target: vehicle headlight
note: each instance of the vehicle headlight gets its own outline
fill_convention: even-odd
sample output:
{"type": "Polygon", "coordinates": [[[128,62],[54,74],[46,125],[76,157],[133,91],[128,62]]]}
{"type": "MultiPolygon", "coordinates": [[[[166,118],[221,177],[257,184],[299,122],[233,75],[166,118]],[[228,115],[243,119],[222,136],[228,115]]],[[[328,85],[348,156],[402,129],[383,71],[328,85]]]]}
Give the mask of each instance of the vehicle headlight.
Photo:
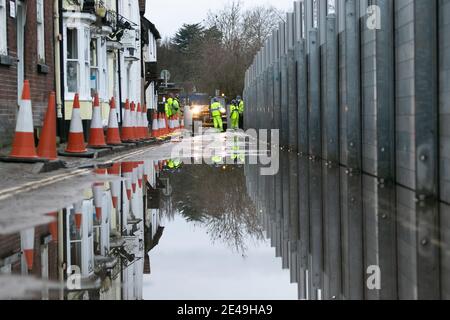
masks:
{"type": "Polygon", "coordinates": [[[192,109],[191,108],[193,114],[199,114],[201,111],[201,107],[199,106],[193,106],[192,109]]]}

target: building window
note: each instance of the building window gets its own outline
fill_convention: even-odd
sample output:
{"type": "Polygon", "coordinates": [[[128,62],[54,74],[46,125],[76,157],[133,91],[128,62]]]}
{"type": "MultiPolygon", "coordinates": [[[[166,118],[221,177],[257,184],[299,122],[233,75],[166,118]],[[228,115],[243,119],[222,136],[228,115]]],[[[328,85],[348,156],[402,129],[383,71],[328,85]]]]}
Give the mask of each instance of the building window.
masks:
{"type": "Polygon", "coordinates": [[[37,0],[37,42],[38,62],[41,63],[45,63],[45,37],[44,16],[44,0],[37,0]]]}
{"type": "Polygon", "coordinates": [[[67,29],[67,84],[68,92],[75,93],[79,92],[79,66],[78,43],[78,33],[77,29],[67,29]]]}
{"type": "Polygon", "coordinates": [[[99,62],[98,49],[98,42],[97,38],[92,38],[90,42],[90,74],[91,92],[91,96],[94,97],[99,91],[99,65],[98,60],[99,62]]]}
{"type": "Polygon", "coordinates": [[[7,55],[7,15],[6,4],[6,0],[0,0],[0,55],[7,55]]]}

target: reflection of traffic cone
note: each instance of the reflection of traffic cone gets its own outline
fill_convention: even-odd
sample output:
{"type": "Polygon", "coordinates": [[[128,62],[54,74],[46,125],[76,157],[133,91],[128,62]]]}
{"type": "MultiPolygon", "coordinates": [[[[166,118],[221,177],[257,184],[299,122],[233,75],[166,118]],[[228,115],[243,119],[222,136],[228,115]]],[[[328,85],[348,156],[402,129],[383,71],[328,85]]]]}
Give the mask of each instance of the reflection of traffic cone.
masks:
{"type": "Polygon", "coordinates": [[[13,143],[13,147],[11,152],[10,157],[17,158],[37,158],[37,154],[34,141],[34,132],[31,101],[30,94],[30,85],[28,80],[25,80],[22,93],[22,98],[20,104],[19,111],[17,115],[17,119],[15,135],[13,143]]]}
{"type": "Polygon", "coordinates": [[[86,146],[85,146],[83,130],[81,118],[80,114],[80,110],[79,95],[76,93],[73,104],[72,117],[70,126],[70,130],[68,140],[68,144],[66,150],[67,153],[83,153],[87,152],[86,146]]]}
{"type": "Polygon", "coordinates": [[[149,182],[150,184],[149,176],[151,172],[152,166],[152,164],[150,160],[145,160],[144,163],[144,170],[143,175],[144,183],[145,183],[149,182]]]}
{"type": "Polygon", "coordinates": [[[34,256],[34,244],[35,232],[34,228],[30,228],[21,232],[21,247],[23,254],[24,254],[26,263],[29,271],[33,270],[34,256]]]}
{"type": "Polygon", "coordinates": [[[117,117],[116,106],[114,97],[113,96],[110,102],[110,111],[108,128],[107,133],[107,137],[106,141],[108,145],[120,145],[122,142],[120,136],[118,121],[117,117]]]}
{"type": "Polygon", "coordinates": [[[131,200],[132,183],[133,175],[133,163],[131,162],[123,162],[121,165],[122,178],[123,177],[125,178],[125,182],[126,192],[128,200],[131,200]]]}
{"type": "Polygon", "coordinates": [[[154,138],[158,138],[160,136],[159,129],[158,117],[157,112],[155,112],[153,113],[152,130],[152,135],[154,138]]]}
{"type": "Polygon", "coordinates": [[[52,241],[55,242],[59,241],[58,240],[58,212],[51,212],[53,213],[48,213],[47,216],[54,218],[54,221],[50,222],[49,225],[49,230],[52,237],[52,241]]]}
{"type": "Polygon", "coordinates": [[[93,148],[106,147],[106,145],[104,133],[102,121],[101,111],[100,107],[98,94],[96,94],[94,99],[93,108],[93,112],[92,116],[90,133],[89,138],[89,147],[93,148]]]}
{"type": "MultiPolygon", "coordinates": [[[[102,195],[104,187],[104,183],[100,182],[96,182],[98,183],[94,183],[93,189],[94,199],[94,204],[96,212],[96,217],[98,222],[101,222],[102,218],[102,195]]],[[[107,173],[106,169],[96,169],[95,172],[98,175],[104,175],[107,173]]]]}
{"type": "MultiPolygon", "coordinates": [[[[121,182],[119,181],[111,181],[110,184],[111,193],[113,206],[116,210],[118,208],[118,204],[120,192],[120,188],[121,182]]],[[[114,163],[113,166],[108,169],[108,173],[109,175],[120,176],[120,164],[118,163],[114,163]]]]}
{"type": "Polygon", "coordinates": [[[81,200],[80,202],[78,202],[74,205],[75,217],[75,224],[78,231],[82,230],[81,229],[83,216],[82,204],[81,200]]]}
{"type": "Polygon", "coordinates": [[[57,160],[56,137],[56,119],[55,98],[55,94],[56,93],[52,92],[49,97],[48,104],[48,109],[45,117],[42,134],[39,141],[39,145],[37,151],[39,157],[51,160],[57,160]]]}
{"type": "Polygon", "coordinates": [[[184,116],[181,117],[181,121],[180,125],[182,130],[185,129],[184,116]]]}
{"type": "Polygon", "coordinates": [[[132,189],[133,193],[136,193],[137,186],[138,180],[138,166],[137,162],[133,162],[132,179],[132,189]]]}
{"type": "Polygon", "coordinates": [[[126,142],[130,142],[134,141],[133,129],[132,124],[131,113],[129,101],[127,98],[125,105],[125,109],[123,122],[122,131],[122,141],[126,142]]]}
{"type": "Polygon", "coordinates": [[[142,188],[143,186],[144,168],[144,162],[142,161],[138,162],[137,163],[138,166],[137,171],[138,175],[137,179],[138,179],[139,188],[143,189],[142,188]]]}

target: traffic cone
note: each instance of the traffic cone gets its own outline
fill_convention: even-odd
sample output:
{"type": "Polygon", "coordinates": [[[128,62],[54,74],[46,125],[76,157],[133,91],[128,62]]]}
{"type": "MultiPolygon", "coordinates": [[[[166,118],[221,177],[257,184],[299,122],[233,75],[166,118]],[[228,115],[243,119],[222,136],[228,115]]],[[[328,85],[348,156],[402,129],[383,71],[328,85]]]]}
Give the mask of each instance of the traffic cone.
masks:
{"type": "Polygon", "coordinates": [[[34,132],[32,112],[32,107],[30,95],[30,85],[28,80],[25,79],[22,93],[22,97],[20,102],[19,111],[17,115],[17,120],[14,140],[13,143],[13,147],[9,157],[16,158],[32,159],[38,157],[35,146],[34,137],[34,132]]]}
{"type": "Polygon", "coordinates": [[[33,270],[34,256],[34,247],[35,229],[31,228],[20,232],[21,238],[21,249],[25,257],[25,260],[29,271],[33,270]]]}
{"type": "Polygon", "coordinates": [[[79,95],[76,93],[73,104],[72,117],[71,121],[67,147],[65,151],[68,153],[86,153],[87,151],[85,144],[82,123],[80,113],[80,108],[79,95]]]}
{"type": "Polygon", "coordinates": [[[131,107],[130,105],[131,113],[131,122],[133,139],[134,141],[138,141],[139,140],[137,132],[137,127],[136,129],[137,124],[136,111],[136,106],[134,102],[131,102],[131,107]]]}
{"type": "Polygon", "coordinates": [[[81,201],[79,202],[78,202],[74,205],[75,217],[74,215],[75,221],[76,230],[81,231],[83,215],[83,205],[81,201]]]}
{"type": "Polygon", "coordinates": [[[122,131],[122,141],[127,142],[132,142],[135,140],[134,137],[132,124],[132,120],[130,106],[129,100],[127,98],[125,105],[125,109],[123,122],[122,131]]]}
{"type": "Polygon", "coordinates": [[[98,94],[96,94],[94,98],[93,107],[93,111],[89,138],[89,142],[88,146],[91,148],[98,148],[107,147],[105,140],[104,132],[103,128],[101,112],[98,94]]]}
{"type": "MultiPolygon", "coordinates": [[[[120,188],[121,182],[119,181],[111,181],[110,183],[110,187],[112,199],[112,201],[114,209],[118,209],[119,198],[120,192],[120,188]]],[[[120,176],[120,164],[118,163],[114,163],[113,166],[108,169],[108,173],[109,175],[120,176]]]]}
{"type": "Polygon", "coordinates": [[[39,142],[39,145],[37,151],[39,157],[46,159],[53,160],[57,160],[56,135],[56,122],[55,93],[51,92],[49,96],[48,107],[44,122],[43,129],[39,142]]]}
{"type": "Polygon", "coordinates": [[[53,213],[49,213],[46,215],[54,218],[54,221],[50,222],[49,225],[49,231],[52,237],[52,241],[55,242],[59,241],[58,240],[58,212],[51,212],[53,213]]]}
{"type": "Polygon", "coordinates": [[[137,139],[140,140],[144,140],[145,138],[143,135],[143,126],[142,111],[141,104],[139,103],[137,104],[136,115],[136,131],[137,139]]]}
{"type": "Polygon", "coordinates": [[[126,192],[128,200],[131,200],[132,190],[133,170],[133,163],[131,162],[123,162],[121,165],[121,169],[122,177],[125,178],[125,182],[126,192]]]}
{"type": "Polygon", "coordinates": [[[160,135],[159,125],[158,114],[159,113],[155,112],[153,113],[152,130],[152,135],[154,138],[158,138],[160,135]]]}
{"type": "Polygon", "coordinates": [[[113,96],[110,102],[110,111],[106,142],[107,142],[108,145],[118,145],[122,144],[119,128],[116,110],[115,98],[113,96]]]}
{"type": "MultiPolygon", "coordinates": [[[[104,183],[102,182],[96,182],[98,183],[94,183],[93,189],[94,199],[94,203],[96,214],[97,221],[100,222],[102,221],[102,194],[104,190],[104,183]]],[[[107,172],[106,169],[96,169],[94,174],[101,175],[106,175],[107,172]]]]}
{"type": "Polygon", "coordinates": [[[165,135],[165,129],[164,124],[163,117],[162,113],[159,113],[158,121],[159,125],[158,128],[159,126],[159,135],[160,137],[165,135]]]}

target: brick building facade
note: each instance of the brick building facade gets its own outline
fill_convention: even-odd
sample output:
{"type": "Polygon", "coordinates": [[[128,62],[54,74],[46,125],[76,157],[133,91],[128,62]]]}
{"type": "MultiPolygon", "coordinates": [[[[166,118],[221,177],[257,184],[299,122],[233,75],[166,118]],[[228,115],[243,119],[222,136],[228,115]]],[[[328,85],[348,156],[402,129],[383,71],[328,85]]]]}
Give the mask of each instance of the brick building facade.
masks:
{"type": "Polygon", "coordinates": [[[18,102],[18,95],[20,65],[18,47],[18,24],[21,20],[20,12],[23,12],[24,21],[23,34],[23,78],[30,81],[33,114],[35,129],[41,127],[47,106],[48,94],[55,89],[53,32],[53,1],[36,0],[18,1],[10,1],[0,0],[0,4],[3,5],[0,17],[0,23],[4,25],[6,17],[6,52],[0,53],[0,77],[1,81],[0,92],[0,147],[11,144],[15,127],[18,102]],[[41,3],[43,9],[44,59],[39,56],[38,49],[38,7],[41,3]],[[11,4],[15,4],[15,8],[11,8],[11,4]]]}

